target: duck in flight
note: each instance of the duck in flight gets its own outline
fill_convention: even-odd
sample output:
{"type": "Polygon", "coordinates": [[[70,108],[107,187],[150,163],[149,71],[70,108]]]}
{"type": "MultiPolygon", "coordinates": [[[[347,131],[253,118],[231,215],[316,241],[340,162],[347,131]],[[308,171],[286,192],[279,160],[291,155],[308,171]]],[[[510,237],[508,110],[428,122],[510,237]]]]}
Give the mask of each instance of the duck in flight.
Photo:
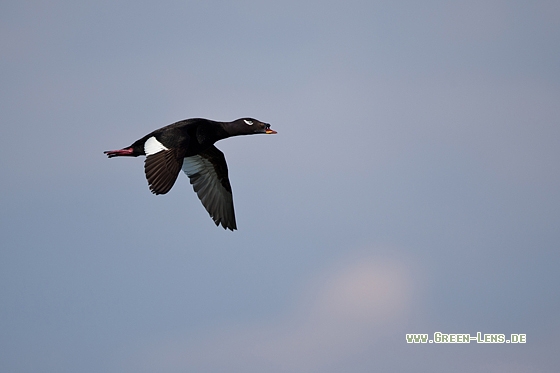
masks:
{"type": "Polygon", "coordinates": [[[194,190],[217,226],[221,224],[223,228],[233,230],[237,229],[234,211],[232,191],[228,176],[227,164],[223,153],[214,146],[215,142],[233,136],[256,134],[277,134],[268,124],[252,118],[241,118],[231,122],[221,122],[197,118],[180,121],[158,129],[138,140],[128,147],[118,150],[104,151],[109,158],[124,156],[136,157],[142,155],[146,156],[144,168],[148,184],[152,194],[165,194],[172,188],[181,169],[186,173],[189,178],[194,190]]]}

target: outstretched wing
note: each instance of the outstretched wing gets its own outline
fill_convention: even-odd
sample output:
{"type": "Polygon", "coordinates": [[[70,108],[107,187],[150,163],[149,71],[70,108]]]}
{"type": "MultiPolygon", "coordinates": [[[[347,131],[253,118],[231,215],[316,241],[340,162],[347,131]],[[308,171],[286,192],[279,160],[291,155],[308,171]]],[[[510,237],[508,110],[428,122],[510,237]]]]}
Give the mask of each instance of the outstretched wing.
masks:
{"type": "Polygon", "coordinates": [[[175,182],[182,166],[184,155],[184,150],[176,149],[167,149],[152,136],[145,142],[145,151],[147,155],[145,162],[145,174],[151,191],[155,194],[165,194],[171,189],[175,182]]]}
{"type": "Polygon", "coordinates": [[[221,224],[223,228],[233,230],[237,229],[236,224],[234,211],[232,191],[228,176],[228,172],[227,165],[224,154],[214,146],[211,147],[197,155],[184,158],[182,168],[189,178],[194,190],[217,226],[221,224]]]}

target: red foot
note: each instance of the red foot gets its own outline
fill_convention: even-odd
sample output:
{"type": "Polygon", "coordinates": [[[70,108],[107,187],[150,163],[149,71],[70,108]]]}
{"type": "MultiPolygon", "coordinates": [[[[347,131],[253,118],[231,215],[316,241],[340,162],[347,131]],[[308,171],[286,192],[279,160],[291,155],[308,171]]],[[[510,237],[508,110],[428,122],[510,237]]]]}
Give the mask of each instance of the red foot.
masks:
{"type": "Polygon", "coordinates": [[[105,151],[104,154],[107,154],[108,158],[116,157],[121,156],[133,156],[133,149],[131,148],[125,148],[123,149],[117,150],[105,151]]]}

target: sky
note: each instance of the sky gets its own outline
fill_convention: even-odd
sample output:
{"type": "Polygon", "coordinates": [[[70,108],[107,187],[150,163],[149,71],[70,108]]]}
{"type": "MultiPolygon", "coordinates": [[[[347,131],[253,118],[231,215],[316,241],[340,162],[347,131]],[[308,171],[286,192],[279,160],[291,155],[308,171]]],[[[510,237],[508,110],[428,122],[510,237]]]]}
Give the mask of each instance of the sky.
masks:
{"type": "Polygon", "coordinates": [[[556,1],[311,1],[5,1],[0,4],[0,166],[0,372],[274,372],[489,372],[557,372],[560,368],[560,249],[560,3],[556,1]],[[227,158],[239,230],[231,233],[215,226],[183,174],[168,195],[152,196],[145,181],[142,157],[107,159],[102,151],[123,148],[159,127],[194,116],[224,121],[250,116],[271,124],[277,135],[234,137],[217,143],[227,158]],[[406,333],[439,333],[527,335],[525,344],[408,344],[406,333]]]}

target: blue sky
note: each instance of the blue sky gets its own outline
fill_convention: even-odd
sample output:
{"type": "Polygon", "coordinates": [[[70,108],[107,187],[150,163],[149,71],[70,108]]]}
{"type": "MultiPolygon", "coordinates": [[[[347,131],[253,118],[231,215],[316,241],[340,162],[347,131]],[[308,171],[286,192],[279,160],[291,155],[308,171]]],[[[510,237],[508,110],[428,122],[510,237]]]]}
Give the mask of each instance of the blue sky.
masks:
{"type": "Polygon", "coordinates": [[[0,371],[13,372],[335,372],[409,371],[554,372],[559,370],[560,298],[559,294],[560,152],[560,7],[556,1],[301,1],[5,2],[0,5],[0,166],[3,174],[0,198],[0,371]],[[227,156],[239,230],[231,233],[215,227],[183,174],[168,195],[152,196],[145,182],[142,159],[106,159],[102,151],[124,147],[158,127],[186,118],[199,117],[229,121],[247,115],[269,123],[279,135],[232,138],[216,144],[227,156]],[[405,333],[527,333],[527,344],[410,345],[405,342],[405,333]]]}

